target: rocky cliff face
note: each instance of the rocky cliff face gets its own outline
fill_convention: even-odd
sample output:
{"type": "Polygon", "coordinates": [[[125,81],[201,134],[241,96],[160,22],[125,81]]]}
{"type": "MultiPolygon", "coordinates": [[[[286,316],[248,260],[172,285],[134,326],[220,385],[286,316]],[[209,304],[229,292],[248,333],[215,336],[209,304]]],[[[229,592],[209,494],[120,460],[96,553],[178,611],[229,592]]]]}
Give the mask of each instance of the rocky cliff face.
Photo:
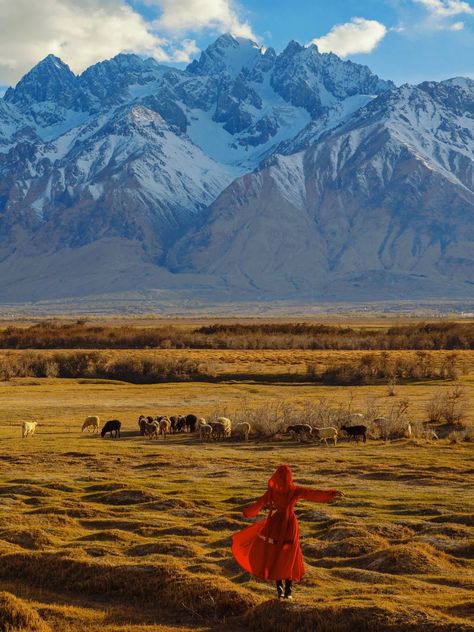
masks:
{"type": "Polygon", "coordinates": [[[49,55],[0,100],[0,300],[26,300],[31,297],[81,294],[154,288],[227,288],[228,295],[265,298],[353,298],[382,296],[461,295],[474,291],[474,167],[474,81],[462,78],[398,88],[374,75],[368,68],[293,42],[279,55],[248,40],[223,35],[183,72],[134,55],[121,55],[92,67],[77,77],[60,59],[49,55]],[[76,266],[81,252],[87,255],[90,265],[76,266]],[[55,278],[55,267],[60,265],[65,273],[55,278]],[[119,254],[126,251],[129,271],[119,254]],[[41,291],[34,283],[41,278],[41,291]]]}

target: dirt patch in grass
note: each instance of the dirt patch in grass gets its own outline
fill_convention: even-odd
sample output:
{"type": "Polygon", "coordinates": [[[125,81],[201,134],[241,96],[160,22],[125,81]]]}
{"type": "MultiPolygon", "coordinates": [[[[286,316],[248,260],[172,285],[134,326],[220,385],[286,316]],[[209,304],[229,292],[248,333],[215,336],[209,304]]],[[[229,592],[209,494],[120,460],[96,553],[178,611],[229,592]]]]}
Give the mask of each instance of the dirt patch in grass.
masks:
{"type": "Polygon", "coordinates": [[[51,632],[51,628],[44,622],[35,610],[22,600],[7,592],[0,592],[0,632],[51,632]]]}

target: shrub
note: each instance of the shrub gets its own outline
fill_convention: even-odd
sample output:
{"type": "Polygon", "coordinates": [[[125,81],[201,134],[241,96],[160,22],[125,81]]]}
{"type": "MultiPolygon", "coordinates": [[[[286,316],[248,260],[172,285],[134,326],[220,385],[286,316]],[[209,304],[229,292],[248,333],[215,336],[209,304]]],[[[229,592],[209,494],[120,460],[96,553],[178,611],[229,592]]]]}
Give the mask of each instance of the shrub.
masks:
{"type": "Polygon", "coordinates": [[[426,411],[430,422],[438,423],[445,422],[449,424],[462,425],[466,415],[467,409],[466,394],[463,388],[458,383],[445,391],[435,393],[426,406],[426,411]]]}

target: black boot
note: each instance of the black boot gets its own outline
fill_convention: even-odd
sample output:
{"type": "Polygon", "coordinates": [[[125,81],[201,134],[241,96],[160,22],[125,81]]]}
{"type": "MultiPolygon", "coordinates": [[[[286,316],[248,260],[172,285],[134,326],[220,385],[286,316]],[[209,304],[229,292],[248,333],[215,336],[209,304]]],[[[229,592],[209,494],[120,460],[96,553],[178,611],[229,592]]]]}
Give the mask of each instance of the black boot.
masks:
{"type": "Polygon", "coordinates": [[[277,580],[276,583],[277,596],[279,599],[283,597],[284,596],[283,581],[281,580],[277,580]]]}
{"type": "Polygon", "coordinates": [[[288,599],[292,599],[292,580],[285,580],[285,587],[284,594],[284,598],[288,599]]]}

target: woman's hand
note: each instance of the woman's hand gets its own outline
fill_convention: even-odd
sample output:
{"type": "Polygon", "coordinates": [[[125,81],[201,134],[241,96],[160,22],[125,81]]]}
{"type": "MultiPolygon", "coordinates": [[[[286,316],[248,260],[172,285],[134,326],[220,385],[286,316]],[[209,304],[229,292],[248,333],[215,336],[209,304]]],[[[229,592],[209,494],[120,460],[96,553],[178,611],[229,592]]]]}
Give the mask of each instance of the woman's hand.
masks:
{"type": "Polygon", "coordinates": [[[345,495],[342,491],[337,490],[339,491],[336,491],[334,496],[334,500],[341,499],[342,499],[346,496],[345,495]]]}

